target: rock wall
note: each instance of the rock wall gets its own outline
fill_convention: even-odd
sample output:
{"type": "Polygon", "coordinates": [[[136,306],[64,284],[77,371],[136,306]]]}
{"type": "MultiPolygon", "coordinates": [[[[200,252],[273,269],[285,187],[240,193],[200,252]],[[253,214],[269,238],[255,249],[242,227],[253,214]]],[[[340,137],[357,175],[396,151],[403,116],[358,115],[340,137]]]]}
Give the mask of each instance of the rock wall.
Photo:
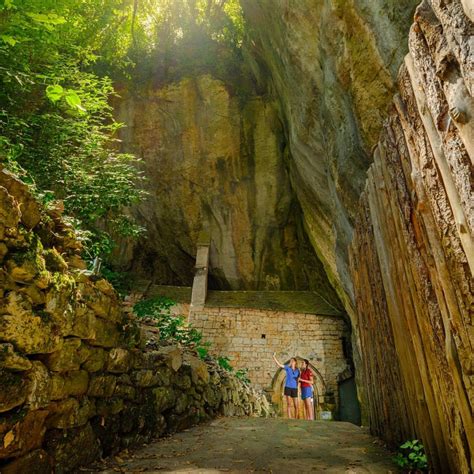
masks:
{"type": "Polygon", "coordinates": [[[353,322],[361,355],[362,386],[366,392],[366,405],[373,432],[395,442],[408,438],[421,437],[436,471],[465,473],[474,471],[474,430],[472,414],[474,405],[473,329],[474,207],[473,185],[474,99],[474,29],[460,2],[425,1],[417,8],[409,39],[409,52],[399,73],[398,91],[374,153],[374,159],[361,200],[351,250],[351,270],[356,296],[357,316],[353,322]]]}
{"type": "Polygon", "coordinates": [[[348,263],[348,246],[352,238],[353,224],[357,212],[359,195],[363,190],[367,169],[371,161],[371,148],[376,144],[383,120],[395,89],[396,74],[407,48],[406,38],[414,9],[419,0],[259,0],[241,0],[248,28],[249,41],[245,58],[262,88],[266,88],[270,96],[275,98],[284,127],[289,153],[290,180],[303,212],[305,229],[329,277],[349,313],[353,312],[353,292],[348,263]]]}
{"type": "Polygon", "coordinates": [[[127,125],[121,136],[123,149],[143,158],[143,170],[148,182],[149,199],[136,209],[138,219],[147,229],[145,239],[125,250],[121,247],[122,265],[161,284],[189,285],[192,280],[198,235],[203,229],[210,234],[212,241],[210,260],[210,286],[223,289],[317,289],[337,305],[338,300],[302,227],[301,212],[291,188],[285,162],[285,146],[281,124],[273,102],[251,93],[244,98],[233,95],[231,86],[204,74],[160,87],[155,85],[153,80],[134,89],[122,91],[117,106],[117,117],[127,125]]]}
{"type": "Polygon", "coordinates": [[[76,472],[79,466],[164,433],[181,429],[219,414],[232,415],[268,415],[268,404],[265,398],[211,362],[205,363],[194,354],[174,346],[165,346],[152,351],[142,350],[144,341],[133,317],[124,313],[113,289],[108,282],[89,275],[80,256],[81,246],[70,227],[60,217],[60,206],[46,211],[38,206],[25,185],[6,172],[0,171],[0,469],[3,474],[23,472],[48,473],[76,472]]]}

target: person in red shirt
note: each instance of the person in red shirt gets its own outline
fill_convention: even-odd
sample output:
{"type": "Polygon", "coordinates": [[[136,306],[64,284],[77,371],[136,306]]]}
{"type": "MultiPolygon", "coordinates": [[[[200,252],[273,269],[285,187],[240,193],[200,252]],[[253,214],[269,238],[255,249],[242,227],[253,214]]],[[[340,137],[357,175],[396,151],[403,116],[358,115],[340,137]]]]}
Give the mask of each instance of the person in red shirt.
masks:
{"type": "Polygon", "coordinates": [[[314,393],[313,384],[314,386],[313,378],[313,374],[309,366],[309,362],[307,359],[303,359],[303,364],[299,380],[301,387],[301,397],[303,401],[305,410],[305,416],[307,420],[314,420],[314,406],[313,391],[314,393]]]}

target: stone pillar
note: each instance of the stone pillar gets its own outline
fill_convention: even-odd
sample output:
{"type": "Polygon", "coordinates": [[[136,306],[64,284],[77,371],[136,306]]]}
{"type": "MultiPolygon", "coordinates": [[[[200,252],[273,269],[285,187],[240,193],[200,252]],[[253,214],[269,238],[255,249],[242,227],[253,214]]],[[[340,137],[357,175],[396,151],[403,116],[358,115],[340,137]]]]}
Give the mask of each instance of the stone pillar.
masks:
{"type": "Polygon", "coordinates": [[[191,304],[190,311],[203,308],[205,303],[207,294],[208,272],[209,257],[210,239],[210,235],[206,232],[201,232],[198,239],[195,269],[196,269],[192,288],[191,304]]]}

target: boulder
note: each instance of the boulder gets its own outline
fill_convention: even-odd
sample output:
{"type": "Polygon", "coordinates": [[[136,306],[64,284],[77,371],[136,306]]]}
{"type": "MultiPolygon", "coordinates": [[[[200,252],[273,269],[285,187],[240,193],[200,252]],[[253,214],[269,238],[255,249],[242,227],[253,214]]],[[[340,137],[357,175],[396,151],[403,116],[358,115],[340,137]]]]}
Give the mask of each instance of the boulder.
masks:
{"type": "Polygon", "coordinates": [[[83,370],[78,370],[76,371],[71,371],[63,374],[57,373],[53,373],[51,379],[51,399],[56,400],[69,397],[70,396],[82,396],[88,391],[89,375],[87,371],[83,370]]]}
{"type": "Polygon", "coordinates": [[[68,280],[66,284],[62,284],[56,288],[52,288],[45,294],[45,310],[50,316],[55,325],[59,328],[61,335],[66,336],[71,334],[76,317],[71,304],[72,294],[72,280],[68,280]]]}
{"type": "Polygon", "coordinates": [[[50,403],[49,408],[51,414],[47,421],[48,428],[57,428],[64,429],[81,426],[87,423],[88,420],[95,415],[95,403],[86,397],[80,401],[75,398],[69,398],[56,402],[50,403]]]}
{"type": "Polygon", "coordinates": [[[139,387],[150,387],[154,386],[158,384],[160,380],[159,376],[157,375],[155,371],[148,369],[141,369],[143,370],[138,370],[130,372],[130,377],[133,384],[139,387]]]}
{"type": "Polygon", "coordinates": [[[210,377],[208,367],[205,362],[196,357],[192,355],[187,353],[184,358],[184,363],[191,368],[191,374],[192,380],[194,384],[205,384],[209,383],[210,377]]]}
{"type": "Polygon", "coordinates": [[[46,429],[45,425],[45,421],[48,414],[48,410],[32,410],[18,415],[4,416],[0,418],[0,459],[20,456],[41,446],[46,429]]]}
{"type": "Polygon", "coordinates": [[[88,356],[84,363],[82,364],[82,368],[90,372],[97,372],[102,370],[105,364],[106,359],[107,355],[106,351],[102,348],[98,347],[88,347],[88,356]]]}
{"type": "Polygon", "coordinates": [[[49,271],[54,272],[58,272],[63,273],[67,271],[68,265],[61,254],[54,248],[48,249],[44,252],[44,256],[46,267],[49,271]]]}
{"type": "Polygon", "coordinates": [[[84,339],[94,339],[96,335],[95,332],[95,316],[93,311],[89,307],[84,304],[78,304],[74,306],[74,316],[72,326],[67,335],[75,336],[84,339]]]}
{"type": "Polygon", "coordinates": [[[9,228],[16,227],[20,219],[20,209],[18,203],[8,191],[6,188],[0,185],[0,221],[4,227],[9,228]]]}
{"type": "Polygon", "coordinates": [[[93,375],[90,380],[88,392],[88,396],[99,397],[103,397],[108,398],[112,396],[116,387],[117,379],[114,375],[93,375]]]}
{"type": "MultiPolygon", "coordinates": [[[[16,282],[26,284],[37,280],[42,282],[42,278],[47,278],[47,282],[49,282],[48,276],[49,275],[46,269],[44,260],[42,256],[42,247],[38,240],[37,246],[36,248],[34,242],[31,248],[27,251],[18,252],[11,255],[9,259],[5,262],[6,269],[11,278],[16,282]]],[[[40,287],[46,287],[43,283],[40,287]]]]}
{"type": "Polygon", "coordinates": [[[17,178],[11,173],[4,169],[0,171],[0,186],[8,190],[8,193],[15,196],[15,200],[18,204],[21,214],[21,221],[27,228],[32,229],[41,221],[41,210],[40,206],[34,198],[28,186],[17,178]]]}
{"type": "Polygon", "coordinates": [[[166,365],[175,371],[175,372],[179,370],[183,363],[183,350],[176,345],[170,345],[168,346],[160,347],[157,352],[159,356],[163,360],[166,365]]]}
{"type": "Polygon", "coordinates": [[[0,368],[7,369],[13,371],[23,371],[28,370],[33,366],[30,360],[15,352],[13,345],[9,343],[0,343],[0,368]]]}
{"type": "Polygon", "coordinates": [[[92,345],[101,347],[110,348],[117,346],[120,338],[120,334],[116,326],[113,322],[109,321],[96,317],[94,317],[93,324],[93,328],[95,336],[87,341],[92,345]]]}
{"type": "Polygon", "coordinates": [[[185,394],[187,393],[181,393],[178,397],[174,406],[174,412],[178,414],[181,414],[185,412],[189,405],[189,397],[185,394]]]}
{"type": "Polygon", "coordinates": [[[182,375],[178,373],[173,379],[174,381],[174,385],[184,390],[188,390],[191,388],[192,384],[190,376],[184,374],[182,375]]]}
{"type": "Polygon", "coordinates": [[[0,315],[0,340],[11,343],[20,351],[26,354],[42,354],[49,353],[59,350],[62,344],[62,339],[55,332],[52,324],[44,314],[40,316],[31,312],[26,312],[22,314],[8,314],[0,315]]]}
{"type": "Polygon", "coordinates": [[[89,355],[88,348],[83,344],[79,338],[70,338],[65,339],[61,349],[50,354],[44,358],[45,363],[50,370],[57,372],[62,372],[74,370],[78,370],[83,362],[86,360],[89,355]]]}
{"type": "Polygon", "coordinates": [[[153,395],[154,399],[154,406],[157,413],[161,413],[170,408],[174,405],[175,398],[175,394],[172,388],[168,387],[157,387],[152,390],[153,395]]]}
{"type": "Polygon", "coordinates": [[[108,372],[115,373],[123,373],[128,372],[132,364],[132,358],[131,354],[128,350],[121,348],[113,348],[109,351],[107,360],[106,369],[108,372]]]}
{"type": "Polygon", "coordinates": [[[130,400],[135,400],[136,396],[136,389],[132,386],[124,384],[118,383],[117,384],[114,391],[114,397],[123,398],[121,399],[130,400]]]}
{"type": "Polygon", "coordinates": [[[51,380],[49,372],[42,362],[38,361],[32,361],[32,369],[25,375],[28,382],[28,393],[26,401],[29,409],[34,409],[43,408],[47,406],[50,400],[51,394],[51,380]]]}
{"type": "Polygon", "coordinates": [[[70,267],[76,269],[83,270],[87,270],[87,266],[86,262],[78,255],[74,254],[67,257],[67,262],[69,266],[70,267]]]}
{"type": "Polygon", "coordinates": [[[96,409],[97,415],[106,417],[108,416],[115,415],[121,412],[125,407],[123,399],[119,398],[106,399],[108,400],[102,399],[97,400],[96,405],[97,411],[96,409]]]}
{"type": "Polygon", "coordinates": [[[36,285],[29,285],[18,288],[18,292],[24,295],[29,299],[33,306],[39,306],[45,304],[46,300],[45,293],[39,289],[36,285]]]}
{"type": "Polygon", "coordinates": [[[115,297],[116,293],[111,283],[104,279],[101,279],[95,282],[95,284],[96,288],[101,292],[106,295],[111,297],[115,297]]]}
{"type": "Polygon", "coordinates": [[[8,411],[24,403],[28,394],[28,384],[25,378],[24,378],[19,374],[0,369],[0,413],[8,411]]]}
{"type": "Polygon", "coordinates": [[[45,449],[55,461],[55,473],[60,474],[74,472],[78,472],[78,468],[83,465],[88,465],[100,457],[101,453],[99,442],[90,424],[86,423],[83,427],[64,430],[53,430],[49,431],[45,439],[45,449]]]}
{"type": "MultiPolygon", "coordinates": [[[[106,294],[101,291],[97,288],[97,283],[88,280],[78,284],[78,289],[84,302],[94,311],[96,315],[107,320],[118,322],[121,318],[121,312],[119,309],[119,303],[115,292],[109,292],[106,294]]],[[[107,283],[102,283],[98,286],[105,287],[107,283]]]]}
{"type": "Polygon", "coordinates": [[[8,249],[7,245],[3,242],[0,242],[0,262],[2,262],[7,254],[8,253],[8,249]]]}

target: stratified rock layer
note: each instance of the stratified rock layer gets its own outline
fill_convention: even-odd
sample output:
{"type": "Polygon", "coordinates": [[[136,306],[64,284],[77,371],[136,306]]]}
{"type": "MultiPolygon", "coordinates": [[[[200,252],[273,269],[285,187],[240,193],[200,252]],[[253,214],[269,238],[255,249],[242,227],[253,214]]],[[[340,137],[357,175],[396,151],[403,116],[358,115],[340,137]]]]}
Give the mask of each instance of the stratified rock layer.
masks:
{"type": "Polygon", "coordinates": [[[474,123],[473,89],[474,83],[474,28],[460,2],[424,1],[417,9],[409,37],[409,53],[399,73],[398,91],[376,148],[360,204],[351,251],[351,270],[356,297],[357,315],[353,322],[361,355],[360,376],[370,424],[375,433],[395,442],[408,438],[421,437],[436,472],[470,473],[474,468],[474,430],[472,414],[474,405],[473,330],[474,299],[473,284],[474,252],[474,175],[473,171],[474,123]]]}
{"type": "Polygon", "coordinates": [[[7,473],[55,473],[77,472],[79,466],[163,434],[179,430],[219,414],[230,416],[269,413],[266,398],[214,363],[205,363],[193,352],[174,346],[160,347],[152,351],[143,351],[144,341],[133,317],[124,312],[112,286],[105,280],[92,277],[82,269],[85,265],[80,256],[81,247],[72,229],[62,220],[58,209],[47,212],[39,207],[26,186],[9,173],[0,170],[0,306],[0,471],[7,473]]]}

